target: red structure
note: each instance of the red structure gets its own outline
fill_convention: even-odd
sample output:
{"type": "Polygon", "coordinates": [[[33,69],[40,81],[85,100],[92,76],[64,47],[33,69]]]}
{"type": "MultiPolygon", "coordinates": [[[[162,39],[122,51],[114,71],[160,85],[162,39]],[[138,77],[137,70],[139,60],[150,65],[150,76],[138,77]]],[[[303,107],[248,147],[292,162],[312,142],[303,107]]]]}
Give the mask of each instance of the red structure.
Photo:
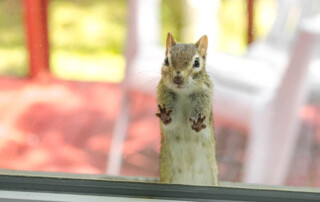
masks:
{"type": "Polygon", "coordinates": [[[252,43],[254,39],[253,25],[254,6],[254,0],[247,0],[248,16],[248,44],[252,43]]]}
{"type": "Polygon", "coordinates": [[[47,18],[47,12],[48,4],[49,0],[24,0],[25,9],[26,29],[26,33],[28,46],[29,56],[30,77],[34,78],[38,78],[44,75],[49,72],[49,50],[47,18]]]}

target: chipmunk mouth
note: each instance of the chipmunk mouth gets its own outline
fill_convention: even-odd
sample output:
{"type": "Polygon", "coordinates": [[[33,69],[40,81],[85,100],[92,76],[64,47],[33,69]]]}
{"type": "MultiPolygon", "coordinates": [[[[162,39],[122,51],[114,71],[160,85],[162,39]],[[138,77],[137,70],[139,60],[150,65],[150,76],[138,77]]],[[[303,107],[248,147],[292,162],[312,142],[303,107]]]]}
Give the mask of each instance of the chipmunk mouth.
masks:
{"type": "Polygon", "coordinates": [[[185,88],[185,85],[183,84],[175,84],[175,86],[178,90],[179,89],[185,88]]]}
{"type": "Polygon", "coordinates": [[[184,83],[178,84],[173,82],[172,84],[171,84],[173,88],[175,88],[179,89],[184,87],[184,83]]]}
{"type": "Polygon", "coordinates": [[[165,82],[167,86],[171,88],[172,89],[176,89],[177,90],[182,89],[186,87],[185,84],[185,82],[184,82],[180,84],[178,84],[174,82],[167,82],[169,81],[165,82]]]}

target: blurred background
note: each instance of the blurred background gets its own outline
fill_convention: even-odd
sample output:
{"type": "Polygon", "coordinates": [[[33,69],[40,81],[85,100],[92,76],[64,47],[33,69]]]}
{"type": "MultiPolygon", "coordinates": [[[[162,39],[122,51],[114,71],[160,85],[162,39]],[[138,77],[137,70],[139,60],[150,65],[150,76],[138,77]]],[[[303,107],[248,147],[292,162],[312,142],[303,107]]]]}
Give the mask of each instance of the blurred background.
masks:
{"type": "Polygon", "coordinates": [[[158,177],[159,167],[160,134],[159,123],[154,115],[157,111],[156,96],[156,86],[160,78],[160,70],[164,57],[164,43],[169,30],[178,41],[194,43],[204,34],[209,36],[207,70],[215,86],[213,110],[217,145],[220,181],[320,187],[320,88],[319,35],[304,27],[315,28],[320,25],[319,18],[312,18],[320,14],[320,2],[316,0],[173,0],[20,0],[0,0],[0,168],[18,170],[158,177]]]}

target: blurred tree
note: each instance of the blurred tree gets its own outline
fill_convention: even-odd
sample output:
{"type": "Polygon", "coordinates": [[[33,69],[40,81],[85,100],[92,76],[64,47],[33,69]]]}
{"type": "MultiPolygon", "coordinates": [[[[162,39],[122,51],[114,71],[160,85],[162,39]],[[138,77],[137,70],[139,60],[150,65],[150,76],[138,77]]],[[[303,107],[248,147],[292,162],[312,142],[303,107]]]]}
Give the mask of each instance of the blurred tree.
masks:
{"type": "Polygon", "coordinates": [[[27,63],[27,52],[25,46],[25,41],[22,6],[21,7],[22,1],[20,0],[16,1],[8,0],[1,0],[0,3],[0,51],[0,74],[22,76],[26,76],[28,72],[27,63]]]}
{"type": "Polygon", "coordinates": [[[124,75],[125,61],[123,54],[125,43],[126,32],[127,2],[124,0],[75,0],[71,1],[61,0],[52,0],[50,4],[49,15],[49,24],[51,48],[51,68],[53,73],[57,76],[64,79],[90,80],[117,82],[121,81],[124,75]]]}
{"type": "Polygon", "coordinates": [[[246,0],[239,0],[235,1],[229,0],[222,0],[220,6],[218,14],[220,25],[220,35],[219,33],[220,38],[218,48],[221,51],[228,52],[234,54],[241,54],[245,52],[247,44],[247,19],[246,0]]]}
{"type": "MultiPolygon", "coordinates": [[[[123,54],[125,47],[126,34],[127,0],[51,0],[49,6],[49,30],[51,65],[51,71],[58,77],[65,79],[109,81],[114,82],[119,82],[123,77],[125,65],[125,60],[123,54]]],[[[27,63],[27,52],[25,46],[25,36],[22,6],[23,1],[19,0],[1,0],[0,5],[0,74],[25,76],[28,72],[27,63]]],[[[220,25],[219,51],[237,54],[245,53],[247,45],[246,41],[247,33],[247,19],[246,0],[221,0],[218,16],[220,25]]],[[[161,5],[161,20],[162,24],[161,37],[162,44],[164,44],[168,30],[172,33],[178,41],[189,41],[190,37],[185,33],[189,23],[190,11],[186,0],[162,0],[161,5]]],[[[254,32],[257,39],[265,36],[272,24],[276,9],[275,0],[255,0],[254,32]]]]}
{"type": "Polygon", "coordinates": [[[169,0],[162,0],[161,5],[161,20],[162,24],[161,39],[161,41],[164,46],[168,31],[169,32],[171,32],[174,36],[177,41],[182,41],[183,39],[182,33],[183,27],[185,27],[186,26],[188,22],[187,22],[185,17],[184,14],[186,7],[186,1],[184,0],[173,0],[175,1],[169,0]]]}
{"type": "Polygon", "coordinates": [[[52,0],[50,4],[49,20],[50,24],[52,47],[58,49],[62,48],[63,49],[73,50],[88,52],[104,50],[110,52],[118,54],[122,54],[124,49],[125,41],[126,25],[125,27],[126,19],[127,5],[125,0],[107,0],[103,1],[99,0],[76,0],[71,1],[61,0],[52,0]]]}

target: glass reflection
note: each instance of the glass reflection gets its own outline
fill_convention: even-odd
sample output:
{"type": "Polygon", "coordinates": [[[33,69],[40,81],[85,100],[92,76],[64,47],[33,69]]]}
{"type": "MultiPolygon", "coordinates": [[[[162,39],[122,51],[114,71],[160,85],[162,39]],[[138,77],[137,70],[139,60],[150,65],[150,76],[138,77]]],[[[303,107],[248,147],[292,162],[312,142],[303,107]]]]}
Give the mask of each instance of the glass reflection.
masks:
{"type": "MultiPolygon", "coordinates": [[[[320,155],[320,105],[319,50],[311,56],[308,81],[303,87],[304,93],[288,98],[305,100],[302,106],[298,103],[292,112],[292,129],[284,130],[283,136],[272,137],[263,133],[262,117],[269,112],[266,117],[281,121],[281,108],[274,107],[278,100],[269,105],[272,96],[280,92],[280,97],[289,91],[279,91],[293,50],[299,38],[299,28],[304,20],[320,13],[320,5],[318,1],[255,0],[251,12],[246,0],[236,1],[226,0],[216,1],[168,0],[92,1],[84,0],[76,1],[54,0],[48,1],[47,9],[50,67],[41,67],[51,72],[36,78],[29,78],[31,59],[42,60],[30,57],[28,26],[26,18],[28,6],[34,6],[39,1],[16,1],[2,0],[0,6],[0,40],[0,146],[0,168],[22,170],[98,174],[109,174],[157,177],[159,172],[160,133],[158,120],[154,115],[157,110],[155,91],[164,54],[163,44],[168,31],[172,32],[178,41],[193,41],[203,34],[209,35],[208,70],[215,86],[214,117],[220,180],[225,181],[320,187],[319,159],[320,155]],[[266,171],[258,167],[265,164],[270,158],[272,172],[262,175],[266,171]],[[253,28],[248,32],[248,15],[252,12],[253,28]],[[263,154],[263,144],[258,141],[269,141],[269,146],[263,154]],[[255,141],[253,134],[262,134],[264,138],[255,141]],[[281,148],[289,149],[281,161],[281,148]],[[254,42],[248,46],[248,36],[251,32],[254,42]],[[110,171],[111,163],[119,164],[116,170],[110,171]],[[259,169],[260,173],[252,176],[253,170],[259,169]],[[119,155],[111,160],[110,154],[119,155]],[[111,152],[111,148],[117,148],[117,152],[111,152]]],[[[298,86],[287,84],[285,89],[298,86]]]]}

